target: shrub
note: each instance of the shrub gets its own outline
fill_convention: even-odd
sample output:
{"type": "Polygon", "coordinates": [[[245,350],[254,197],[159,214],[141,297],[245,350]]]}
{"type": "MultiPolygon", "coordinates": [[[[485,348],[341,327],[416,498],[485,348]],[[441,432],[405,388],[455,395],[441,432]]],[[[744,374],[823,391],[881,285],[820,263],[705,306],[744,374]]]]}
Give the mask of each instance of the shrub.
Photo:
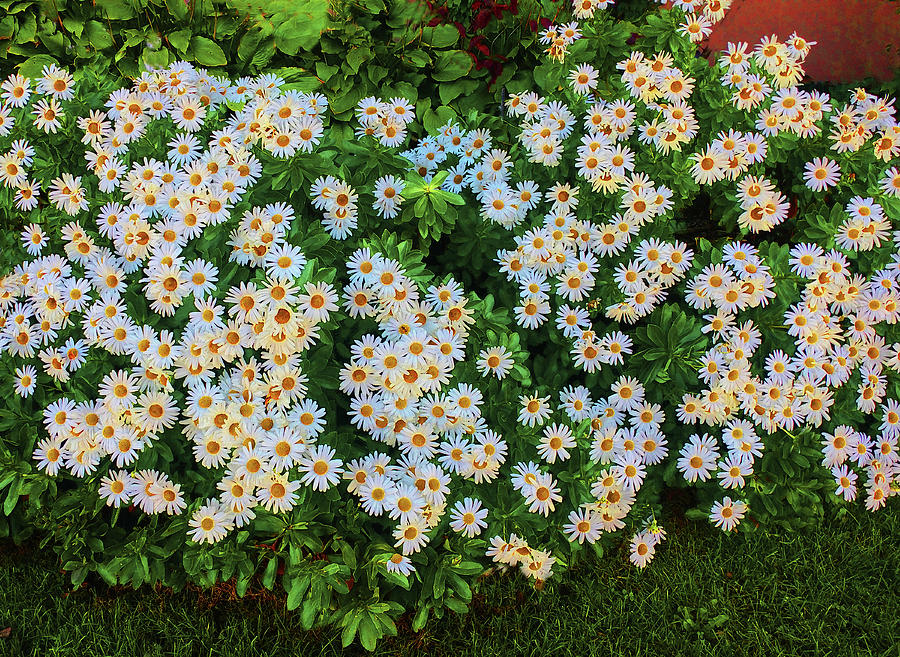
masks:
{"type": "Polygon", "coordinates": [[[893,102],[858,89],[848,103],[797,88],[809,44],[799,37],[734,45],[712,65],[695,56],[695,41],[716,14],[714,5],[681,1],[675,9],[650,13],[633,50],[627,43],[631,28],[584,4],[574,9],[585,22],[548,27],[541,36],[550,57],[532,72],[512,80],[502,116],[467,109],[417,141],[417,96],[372,94],[336,112],[331,98],[271,73],[232,81],[181,61],[146,70],[124,89],[95,65],[69,72],[48,64],[35,81],[14,73],[2,84],[2,207],[23,226],[4,235],[0,300],[4,377],[11,390],[0,407],[0,487],[5,493],[0,531],[21,540],[36,532],[57,551],[76,586],[94,571],[110,583],[212,584],[234,578],[240,594],[256,579],[270,589],[278,578],[305,625],[340,622],[347,645],[357,636],[370,649],[406,609],[419,629],[432,612],[465,611],[476,575],[515,567],[538,585],[588,552],[601,555],[627,530],[632,563],[644,568],[666,536],[659,522],[663,489],[693,486],[697,504],[687,515],[706,517],[726,531],[766,524],[800,529],[859,496],[875,511],[897,492],[897,242],[890,230],[900,191],[893,102]]]}
{"type": "MultiPolygon", "coordinates": [[[[359,100],[372,94],[401,95],[413,102],[425,129],[433,131],[452,114],[449,104],[482,110],[495,105],[488,82],[499,88],[517,72],[517,61],[528,71],[535,58],[526,59],[536,34],[521,21],[507,19],[496,31],[488,34],[509,61],[500,76],[480,63],[483,57],[470,40],[476,35],[462,35],[452,24],[428,24],[432,17],[425,4],[414,0],[378,0],[321,2],[317,0],[258,2],[245,0],[157,0],[48,3],[34,0],[0,3],[9,12],[0,23],[0,37],[6,40],[0,50],[0,57],[30,77],[38,77],[45,64],[103,68],[126,78],[137,77],[145,67],[165,67],[178,60],[235,78],[262,73],[276,73],[300,90],[326,92],[331,102],[332,118],[344,122],[352,119],[352,109],[359,100]]],[[[542,3],[530,2],[528,16],[537,16],[542,3]]]]}

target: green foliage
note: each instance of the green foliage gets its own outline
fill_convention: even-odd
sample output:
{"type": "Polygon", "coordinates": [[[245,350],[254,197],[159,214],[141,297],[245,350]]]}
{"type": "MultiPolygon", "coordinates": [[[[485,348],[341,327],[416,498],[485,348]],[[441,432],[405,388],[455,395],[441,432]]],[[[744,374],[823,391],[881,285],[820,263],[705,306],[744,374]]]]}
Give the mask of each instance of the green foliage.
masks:
{"type": "MultiPolygon", "coordinates": [[[[333,0],[279,0],[272,2],[239,0],[100,0],[94,2],[31,0],[0,0],[0,10],[7,13],[0,22],[0,60],[30,76],[38,75],[43,65],[55,62],[63,66],[92,66],[133,78],[147,65],[163,67],[179,59],[234,77],[269,72],[278,73],[298,90],[326,93],[338,121],[350,121],[354,105],[365,96],[402,96],[414,103],[429,132],[458,113],[491,107],[499,87],[516,73],[518,65],[527,72],[531,63],[526,54],[536,35],[509,18],[502,24],[516,29],[500,29],[496,46],[508,59],[502,78],[488,90],[489,70],[477,70],[454,25],[425,26],[429,19],[424,4],[405,0],[333,0]]],[[[539,4],[531,12],[542,11],[539,4]]]]}
{"type": "MultiPolygon", "coordinates": [[[[491,130],[494,146],[512,153],[514,180],[537,180],[541,189],[579,177],[571,157],[550,170],[525,158],[516,125],[497,109],[502,85],[514,93],[535,89],[550,99],[562,95],[575,114],[584,112],[589,102],[567,90],[569,66],[585,62],[607,72],[628,55],[633,24],[601,13],[572,48],[568,65],[547,61],[532,67],[534,55],[516,50],[533,45],[534,35],[510,31],[512,57],[494,89],[451,26],[426,27],[413,2],[301,3],[105,1],[54,5],[26,1],[6,4],[4,59],[34,77],[50,62],[75,63],[79,91],[58,134],[44,135],[24,120],[17,125],[39,146],[32,170],[35,179],[48,180],[83,167],[84,146],[74,139],[75,118],[100,105],[123,77],[184,58],[219,75],[246,75],[268,70],[285,80],[287,90],[320,92],[330,101],[327,130],[313,152],[287,158],[259,154],[264,176],[233,214],[277,200],[291,204],[297,216],[286,237],[309,258],[296,283],[345,283],[346,256],[361,246],[398,261],[409,279],[422,287],[461,282],[473,317],[468,358],[453,371],[456,383],[476,382],[486,398],[484,420],[507,433],[511,463],[530,461],[542,439],[542,427],[524,426],[517,417],[523,395],[547,396],[555,407],[560,391],[582,374],[571,363],[572,342],[550,327],[520,332],[513,315],[519,291],[496,266],[497,255],[528,228],[499,229],[472,198],[443,189],[449,172],[417,168],[370,136],[354,137],[354,109],[364,96],[409,99],[421,124],[410,126],[414,136],[437,132],[452,121],[491,130]],[[360,192],[361,224],[348,241],[337,243],[324,231],[309,200],[311,184],[332,175],[360,192]],[[389,173],[405,181],[398,216],[386,221],[372,213],[372,180],[389,173]],[[506,378],[481,380],[474,358],[486,346],[503,346],[514,362],[506,378]]],[[[43,383],[27,401],[11,394],[0,409],[0,536],[41,540],[42,547],[52,547],[75,587],[96,575],[109,585],[232,586],[239,597],[258,588],[286,593],[286,606],[306,629],[335,624],[345,647],[358,640],[367,651],[398,632],[397,621],[406,610],[409,628],[420,631],[430,619],[467,611],[485,567],[485,537],[466,541],[439,518],[432,543],[410,557],[415,570],[408,575],[385,570],[394,551],[390,522],[364,514],[356,500],[336,486],[321,494],[301,486],[293,510],[278,515],[258,509],[255,519],[212,546],[187,541],[189,513],[173,518],[108,508],[97,494],[101,470],[82,487],[73,477],[52,478],[36,470],[32,456],[45,406],[65,393],[78,402],[96,397],[97,380],[123,362],[96,350],[69,383],[43,383]]],[[[805,210],[790,226],[797,234],[763,240],[740,227],[734,192],[712,193],[693,181],[688,151],[664,157],[651,147],[636,150],[635,167],[672,191],[673,208],[642,229],[641,239],[688,241],[699,267],[723,262],[722,236],[752,239],[773,275],[775,298],[743,315],[764,329],[767,348],[792,350],[794,342],[780,320],[807,284],[790,270],[788,243],[811,239],[829,249],[845,214],[839,204],[808,191],[798,176],[805,162],[828,146],[825,136],[806,144],[787,133],[769,139],[771,175],[805,210]]],[[[686,486],[673,456],[695,429],[681,422],[674,409],[685,393],[699,388],[698,367],[712,345],[700,316],[679,303],[686,291],[681,284],[631,331],[633,350],[623,361],[578,378],[601,403],[617,378],[631,376],[646,385],[648,402],[664,404],[670,457],[642,487],[627,528],[660,511],[666,494],[686,486]]],[[[819,525],[829,512],[847,513],[821,460],[819,430],[773,431],[742,495],[753,510],[743,525],[751,534],[760,525],[798,531],[819,525]]],[[[571,428],[577,447],[572,458],[549,463],[568,506],[537,515],[505,479],[484,488],[463,480],[454,494],[477,495],[491,511],[491,534],[540,537],[561,570],[613,549],[617,541],[608,534],[585,547],[561,532],[568,511],[592,498],[591,485],[608,465],[588,456],[591,433],[603,428],[586,419],[571,428]]],[[[344,463],[382,447],[346,423],[347,401],[337,394],[340,372],[362,330],[339,311],[319,326],[318,342],[304,357],[309,393],[327,412],[326,444],[339,445],[344,463]]],[[[641,27],[644,48],[666,49],[696,82],[697,141],[708,142],[725,129],[753,130],[753,121],[733,108],[715,70],[697,58],[685,39],[674,34],[678,12],[650,13],[641,27]]],[[[132,467],[175,471],[193,509],[216,492],[217,477],[196,463],[178,427],[165,431],[132,467]]],[[[228,261],[235,220],[207,232],[184,252],[219,265],[218,301],[237,283],[263,284],[264,274],[228,261]]],[[[681,629],[699,643],[713,643],[735,616],[720,609],[718,596],[697,611],[682,605],[671,611],[681,629]]],[[[588,301],[592,330],[600,336],[622,326],[599,313],[602,305],[622,297],[611,273],[634,255],[627,250],[607,258],[588,301]]],[[[850,156],[835,195],[878,194],[874,181],[881,174],[872,152],[850,156]]],[[[166,319],[151,315],[136,286],[122,294],[131,315],[155,328],[180,331],[189,317],[186,305],[166,319]]],[[[53,248],[70,217],[46,203],[3,224],[4,230],[37,221],[50,235],[53,248]]],[[[618,195],[591,194],[584,188],[577,214],[606,221],[621,211],[618,195]]],[[[161,147],[173,134],[168,124],[152,126],[137,155],[166,159],[161,147]]],[[[887,240],[872,256],[849,254],[855,272],[868,277],[893,254],[887,240]]],[[[704,520],[720,494],[713,483],[698,488],[686,516],[704,520]]],[[[855,407],[856,378],[835,396],[844,422],[865,422],[855,407]]],[[[0,273],[19,261],[18,233],[0,231],[0,273]]],[[[628,94],[618,74],[601,79],[596,99],[612,101],[628,94]]],[[[0,383],[11,384],[16,363],[0,359],[0,383]]],[[[99,212],[94,178],[88,179],[92,214],[99,212]]],[[[12,208],[12,190],[0,189],[0,207],[12,208]]],[[[900,214],[900,202],[886,198],[885,211],[900,214]]],[[[899,336],[894,326],[881,329],[889,344],[899,336]]]]}

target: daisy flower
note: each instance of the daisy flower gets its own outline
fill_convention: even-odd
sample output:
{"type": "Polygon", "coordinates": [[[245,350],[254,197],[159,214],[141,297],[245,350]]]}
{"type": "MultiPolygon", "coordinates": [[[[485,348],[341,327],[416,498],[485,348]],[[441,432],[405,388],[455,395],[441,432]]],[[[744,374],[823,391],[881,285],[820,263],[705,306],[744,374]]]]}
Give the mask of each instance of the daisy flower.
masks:
{"type": "Polygon", "coordinates": [[[725,458],[720,465],[720,469],[717,476],[723,488],[742,488],[745,483],[744,477],[752,474],[752,463],[741,453],[736,453],[725,458]]]}
{"type": "Polygon", "coordinates": [[[511,369],[515,363],[511,353],[504,346],[496,346],[481,351],[476,362],[477,367],[482,376],[495,375],[498,379],[502,380],[511,369]]]}
{"type": "Polygon", "coordinates": [[[856,484],[857,478],[857,474],[851,470],[845,465],[836,465],[832,467],[831,471],[837,486],[834,494],[843,496],[845,500],[849,502],[855,500],[857,495],[857,488],[856,484]]]}
{"type": "Polygon", "coordinates": [[[99,494],[101,498],[106,500],[107,506],[113,506],[117,508],[123,505],[127,505],[131,499],[132,481],[131,474],[126,471],[120,470],[103,477],[100,483],[99,494]]]}
{"type": "Polygon", "coordinates": [[[420,515],[425,507],[427,502],[415,486],[408,484],[400,484],[393,489],[390,496],[385,505],[388,510],[390,517],[401,522],[408,522],[414,519],[420,515]]]}
{"type": "Polygon", "coordinates": [[[27,179],[27,171],[15,155],[8,153],[0,157],[0,178],[6,187],[17,188],[24,184],[27,179]]]}
{"type": "Polygon", "coordinates": [[[38,92],[46,95],[50,95],[59,100],[71,100],[74,96],[74,88],[72,75],[54,64],[43,67],[42,73],[42,77],[38,82],[38,92]]]}
{"type": "Polygon", "coordinates": [[[48,102],[44,99],[39,100],[34,106],[32,112],[35,116],[34,125],[46,133],[56,133],[60,126],[64,115],[55,97],[48,102]]]}
{"type": "Polygon", "coordinates": [[[585,95],[597,87],[598,72],[594,67],[589,64],[581,64],[570,72],[570,80],[574,91],[581,95],[585,95]]]}
{"type": "Polygon", "coordinates": [[[191,162],[197,158],[201,152],[201,145],[197,137],[192,134],[183,134],[179,133],[173,139],[168,142],[169,149],[168,154],[168,160],[180,166],[191,162]]]}
{"type": "Polygon", "coordinates": [[[727,532],[733,530],[738,525],[745,515],[748,508],[744,502],[740,501],[734,501],[729,497],[726,496],[722,501],[716,501],[712,506],[710,513],[710,519],[718,527],[727,532]]]}
{"type": "Polygon", "coordinates": [[[38,197],[40,193],[40,181],[29,181],[25,180],[19,187],[15,193],[15,204],[18,210],[29,211],[38,206],[38,197]]]}
{"type": "Polygon", "coordinates": [[[566,425],[555,423],[546,427],[537,450],[540,457],[548,463],[553,463],[558,459],[563,462],[568,459],[570,455],[568,450],[576,445],[571,428],[566,425]]]}
{"type": "Polygon", "coordinates": [[[539,513],[547,517],[555,508],[555,502],[561,502],[562,498],[551,474],[547,473],[540,473],[535,478],[535,482],[533,486],[527,486],[522,491],[529,506],[529,511],[533,513],[539,513]]]}
{"type": "Polygon", "coordinates": [[[815,158],[806,164],[803,176],[807,187],[816,192],[820,192],[830,187],[836,186],[840,179],[840,166],[834,161],[827,158],[815,158]]]}
{"type": "Polygon", "coordinates": [[[262,482],[256,493],[256,500],[263,505],[266,510],[276,513],[290,510],[296,503],[297,498],[296,491],[300,486],[300,482],[289,480],[286,474],[282,475],[271,471],[262,482]]]}
{"type": "MultiPolygon", "coordinates": [[[[681,457],[677,462],[677,466],[686,480],[693,483],[698,478],[702,481],[709,479],[716,467],[718,459],[718,454],[703,443],[695,434],[680,452],[681,457]]],[[[708,440],[713,440],[708,436],[704,436],[708,440]]]]}
{"type": "Polygon", "coordinates": [[[16,394],[22,397],[30,397],[36,387],[36,371],[33,366],[27,365],[15,370],[15,383],[14,390],[16,394]]]}
{"type": "Polygon", "coordinates": [[[155,485],[151,491],[153,498],[154,505],[153,512],[158,514],[164,512],[168,515],[179,515],[183,509],[187,506],[182,494],[180,485],[172,482],[166,478],[155,485]]]}
{"type": "Polygon", "coordinates": [[[196,132],[201,129],[206,115],[206,108],[202,105],[194,98],[186,95],[179,98],[175,103],[170,112],[171,117],[178,129],[190,132],[196,132]]]}
{"type": "Polygon", "coordinates": [[[427,533],[428,529],[425,519],[421,517],[417,517],[402,523],[394,531],[393,536],[396,540],[395,547],[400,547],[404,555],[413,554],[418,552],[428,543],[428,537],[427,533]]]}
{"type": "Polygon", "coordinates": [[[457,502],[450,514],[451,528],[459,533],[463,533],[470,538],[479,534],[488,526],[484,520],[488,513],[488,509],[482,508],[480,500],[467,497],[465,499],[457,502]]]}
{"type": "Polygon", "coordinates": [[[339,482],[342,471],[342,461],[334,458],[336,450],[326,445],[316,445],[300,462],[298,469],[303,473],[301,477],[302,483],[312,486],[313,490],[320,491],[325,491],[339,482]]]}
{"type": "Polygon", "coordinates": [[[529,296],[524,299],[522,305],[515,306],[516,321],[518,325],[528,329],[533,329],[541,325],[546,319],[551,309],[550,305],[547,301],[536,296],[529,296]]]}
{"type": "Polygon", "coordinates": [[[391,573],[397,573],[407,577],[415,571],[415,568],[408,556],[398,553],[394,553],[385,563],[386,570],[391,573]]]}
{"type": "Polygon", "coordinates": [[[647,532],[642,531],[636,534],[631,540],[629,561],[639,568],[643,568],[651,561],[655,554],[656,538],[647,532]]]}
{"type": "Polygon", "coordinates": [[[224,538],[233,528],[233,524],[227,514],[225,507],[217,500],[209,498],[205,504],[195,511],[188,523],[189,527],[193,528],[188,533],[188,537],[195,542],[212,544],[224,538]]]}
{"type": "Polygon", "coordinates": [[[393,482],[382,474],[376,473],[367,475],[366,480],[359,488],[360,501],[366,513],[373,516],[379,516],[383,514],[389,499],[392,495],[394,491],[394,486],[393,482]]]}
{"type": "Polygon", "coordinates": [[[886,171],[879,183],[881,191],[885,194],[900,198],[900,170],[896,167],[892,167],[886,171]]]}
{"type": "Polygon", "coordinates": [[[518,417],[519,422],[530,427],[537,425],[542,425],[547,418],[552,414],[552,408],[548,402],[550,398],[549,396],[544,397],[521,395],[519,399],[521,407],[518,417]]]}
{"type": "Polygon", "coordinates": [[[602,528],[597,521],[594,512],[583,508],[579,510],[573,510],[568,517],[568,523],[563,527],[563,531],[570,542],[578,541],[580,545],[586,540],[592,544],[597,540],[602,532],[602,528]]]}
{"type": "Polygon", "coordinates": [[[55,476],[63,464],[63,449],[61,445],[60,438],[53,437],[49,437],[41,440],[35,449],[32,456],[37,462],[37,468],[46,472],[48,475],[55,476]]]}
{"type": "Polygon", "coordinates": [[[307,261],[300,248],[290,244],[284,243],[271,247],[265,257],[265,266],[267,274],[271,276],[281,276],[289,278],[300,278],[307,261]]]}
{"type": "Polygon", "coordinates": [[[380,177],[376,182],[374,190],[375,200],[373,208],[381,214],[384,218],[389,219],[395,217],[399,211],[400,206],[403,200],[401,195],[404,188],[404,182],[392,175],[380,177]]]}
{"type": "Polygon", "coordinates": [[[24,246],[26,250],[30,255],[35,256],[39,255],[48,241],[47,235],[38,224],[32,223],[23,230],[21,238],[24,246]]]}
{"type": "Polygon", "coordinates": [[[26,105],[31,95],[31,80],[19,74],[11,74],[0,86],[1,93],[0,98],[11,106],[16,108],[20,108],[26,105]]]}

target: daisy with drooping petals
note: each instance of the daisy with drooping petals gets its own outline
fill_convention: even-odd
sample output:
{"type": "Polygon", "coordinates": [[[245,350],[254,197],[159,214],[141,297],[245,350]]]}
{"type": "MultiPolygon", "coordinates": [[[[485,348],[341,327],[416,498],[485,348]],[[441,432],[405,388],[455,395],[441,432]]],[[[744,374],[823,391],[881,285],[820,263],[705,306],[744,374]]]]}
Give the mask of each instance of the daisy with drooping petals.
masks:
{"type": "Polygon", "coordinates": [[[718,527],[727,532],[734,530],[743,518],[748,508],[744,502],[740,501],[732,501],[732,498],[726,496],[722,501],[716,501],[712,506],[710,514],[710,519],[718,527]]]}
{"type": "Polygon", "coordinates": [[[395,573],[407,576],[415,572],[415,568],[408,556],[398,553],[396,553],[389,557],[385,563],[386,570],[391,573],[395,573]]]}

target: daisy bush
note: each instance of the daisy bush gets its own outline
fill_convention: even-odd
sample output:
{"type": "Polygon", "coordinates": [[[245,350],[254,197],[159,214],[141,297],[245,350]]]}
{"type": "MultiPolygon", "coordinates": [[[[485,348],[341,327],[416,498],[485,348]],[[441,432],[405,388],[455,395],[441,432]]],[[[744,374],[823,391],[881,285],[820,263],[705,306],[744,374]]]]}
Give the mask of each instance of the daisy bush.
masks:
{"type": "Polygon", "coordinates": [[[465,611],[476,575],[515,569],[538,586],[584,555],[624,546],[633,565],[643,569],[663,545],[662,501],[680,488],[691,501],[689,513],[729,532],[765,525],[801,528],[855,501],[876,512],[898,492],[900,235],[890,220],[900,212],[899,133],[892,100],[857,89],[848,98],[802,89],[803,63],[814,43],[798,35],[730,45],[710,61],[695,56],[697,45],[729,7],[725,1],[681,0],[649,14],[636,40],[604,11],[612,2],[575,2],[568,22],[546,27],[544,64],[510,81],[499,109],[454,115],[429,135],[408,98],[390,93],[360,99],[351,122],[334,120],[325,94],[293,87],[275,74],[232,80],[179,61],[121,84],[95,68],[69,72],[51,64],[35,79],[13,72],[0,86],[0,202],[8,216],[0,261],[0,362],[7,391],[0,406],[0,485],[4,502],[0,531],[22,540],[37,531],[78,585],[92,570],[111,583],[233,582],[237,592],[280,582],[305,625],[340,623],[346,646],[357,636],[370,649],[405,609],[420,629],[432,612],[465,611]]]}

